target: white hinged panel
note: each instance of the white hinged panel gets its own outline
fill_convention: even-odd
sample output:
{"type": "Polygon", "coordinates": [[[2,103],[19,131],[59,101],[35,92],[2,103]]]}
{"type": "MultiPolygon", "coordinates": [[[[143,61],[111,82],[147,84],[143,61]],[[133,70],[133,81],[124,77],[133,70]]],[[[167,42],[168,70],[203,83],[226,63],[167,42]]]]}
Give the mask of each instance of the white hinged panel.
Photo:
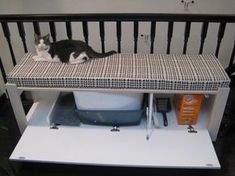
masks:
{"type": "Polygon", "coordinates": [[[111,132],[110,129],[94,128],[89,129],[72,127],[59,127],[59,129],[50,129],[47,127],[42,127],[32,126],[27,128],[20,141],[9,159],[16,160],[31,161],[73,164],[104,165],[111,166],[149,167],[174,168],[220,168],[220,166],[208,133],[206,130],[201,130],[195,134],[180,130],[163,130],[155,131],[149,140],[146,140],[145,130],[128,130],[126,129],[119,132],[111,132]]]}
{"type": "Polygon", "coordinates": [[[73,164],[78,164],[114,166],[145,167],[172,168],[220,168],[220,166],[207,129],[196,129],[198,133],[189,133],[186,128],[168,128],[152,129],[149,140],[146,139],[147,130],[146,129],[146,122],[142,122],[140,126],[128,127],[120,127],[120,132],[112,132],[110,127],[100,127],[89,125],[82,125],[78,127],[62,126],[58,126],[58,129],[50,129],[48,122],[50,114],[55,106],[56,97],[53,101],[48,101],[35,103],[34,110],[31,114],[31,117],[28,125],[19,142],[10,157],[11,160],[22,161],[30,161],[56,163],[73,164]]]}

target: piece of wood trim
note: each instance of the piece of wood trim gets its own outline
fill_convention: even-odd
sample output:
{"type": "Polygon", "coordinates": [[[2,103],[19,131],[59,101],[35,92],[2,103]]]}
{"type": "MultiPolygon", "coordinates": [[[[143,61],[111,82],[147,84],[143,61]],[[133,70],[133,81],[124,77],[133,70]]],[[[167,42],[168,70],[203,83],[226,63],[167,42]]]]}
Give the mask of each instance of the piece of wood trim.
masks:
{"type": "Polygon", "coordinates": [[[7,83],[6,86],[9,97],[14,113],[18,126],[20,130],[21,134],[23,133],[27,125],[27,120],[25,114],[25,113],[20,96],[20,95],[17,88],[16,84],[11,84],[7,83]]]}
{"type": "Polygon", "coordinates": [[[226,105],[228,96],[229,94],[230,88],[220,88],[212,101],[211,108],[209,113],[210,119],[208,125],[208,130],[211,137],[212,141],[215,141],[217,137],[218,132],[220,127],[221,121],[223,117],[224,110],[226,105]]]}

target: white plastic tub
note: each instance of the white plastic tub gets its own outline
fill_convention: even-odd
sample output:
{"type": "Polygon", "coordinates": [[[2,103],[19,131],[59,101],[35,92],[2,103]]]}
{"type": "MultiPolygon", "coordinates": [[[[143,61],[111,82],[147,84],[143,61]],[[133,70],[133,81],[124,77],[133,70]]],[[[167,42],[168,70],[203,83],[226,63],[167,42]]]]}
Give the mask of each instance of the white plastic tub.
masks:
{"type": "Polygon", "coordinates": [[[141,109],[143,100],[143,94],[141,93],[109,93],[91,92],[75,91],[73,92],[77,109],[82,110],[137,110],[141,109]]]}

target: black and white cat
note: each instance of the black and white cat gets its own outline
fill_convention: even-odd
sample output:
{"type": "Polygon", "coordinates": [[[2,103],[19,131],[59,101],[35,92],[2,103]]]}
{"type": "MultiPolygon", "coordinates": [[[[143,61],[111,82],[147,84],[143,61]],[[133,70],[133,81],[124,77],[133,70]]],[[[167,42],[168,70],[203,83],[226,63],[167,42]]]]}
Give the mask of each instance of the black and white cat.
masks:
{"type": "Polygon", "coordinates": [[[57,42],[51,43],[49,38],[49,34],[45,36],[40,36],[36,34],[35,35],[35,44],[37,55],[32,57],[35,61],[39,61],[58,62],[73,64],[79,64],[89,60],[93,58],[101,58],[106,57],[112,55],[116,53],[116,51],[112,51],[105,53],[98,53],[95,51],[88,45],[85,42],[77,40],[62,40],[57,42]]]}

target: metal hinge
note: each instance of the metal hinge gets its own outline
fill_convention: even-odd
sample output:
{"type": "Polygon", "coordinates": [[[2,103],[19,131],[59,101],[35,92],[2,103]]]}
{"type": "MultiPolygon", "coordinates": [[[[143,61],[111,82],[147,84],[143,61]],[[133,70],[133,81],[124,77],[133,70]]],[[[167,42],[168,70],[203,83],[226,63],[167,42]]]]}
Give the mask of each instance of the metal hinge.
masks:
{"type": "Polygon", "coordinates": [[[188,127],[187,128],[189,133],[197,133],[197,132],[193,126],[192,125],[188,125],[188,127]]]}
{"type": "Polygon", "coordinates": [[[119,132],[120,130],[118,126],[113,126],[113,129],[112,127],[111,132],[119,132]]]}
{"type": "Polygon", "coordinates": [[[59,126],[58,128],[59,124],[52,123],[50,127],[50,129],[59,129],[59,126]]]}

